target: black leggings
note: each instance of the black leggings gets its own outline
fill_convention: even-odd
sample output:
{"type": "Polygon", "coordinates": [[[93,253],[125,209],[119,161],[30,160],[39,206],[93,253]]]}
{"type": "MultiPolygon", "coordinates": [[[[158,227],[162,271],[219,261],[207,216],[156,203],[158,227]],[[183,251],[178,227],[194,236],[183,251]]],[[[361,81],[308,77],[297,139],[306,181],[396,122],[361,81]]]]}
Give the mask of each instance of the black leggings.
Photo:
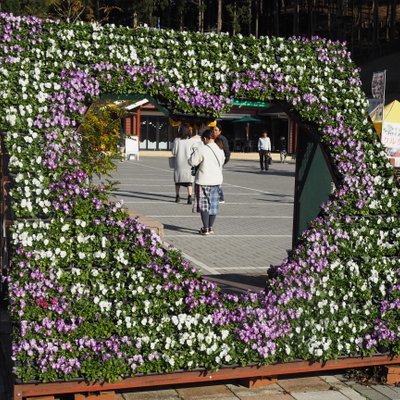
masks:
{"type": "Polygon", "coordinates": [[[203,227],[206,228],[212,228],[216,218],[216,215],[210,215],[208,211],[201,211],[201,218],[203,223],[203,227]]]}

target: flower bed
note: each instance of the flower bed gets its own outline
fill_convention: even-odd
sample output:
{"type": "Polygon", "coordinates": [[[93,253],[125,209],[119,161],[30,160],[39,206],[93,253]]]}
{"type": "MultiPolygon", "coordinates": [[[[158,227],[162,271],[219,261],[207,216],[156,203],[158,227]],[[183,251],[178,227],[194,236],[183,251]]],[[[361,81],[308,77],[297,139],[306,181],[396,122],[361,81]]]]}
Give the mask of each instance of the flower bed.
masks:
{"type": "Polygon", "coordinates": [[[344,44],[317,38],[261,38],[166,31],[141,28],[137,30],[92,24],[72,24],[1,14],[0,75],[1,121],[6,148],[10,155],[9,170],[14,176],[11,198],[15,222],[10,233],[13,254],[7,277],[11,315],[14,322],[13,349],[16,377],[24,382],[38,380],[42,382],[78,378],[112,381],[137,373],[166,372],[199,368],[218,369],[221,365],[262,365],[293,360],[327,360],[343,355],[371,355],[383,349],[399,354],[400,257],[400,195],[393,178],[393,171],[367,118],[367,106],[357,71],[344,44]],[[202,279],[176,249],[163,249],[158,237],[145,231],[139,221],[130,218],[120,204],[109,203],[104,187],[89,185],[80,160],[78,127],[88,106],[103,94],[151,94],[175,112],[217,116],[231,107],[233,98],[283,101],[307,123],[313,123],[341,182],[283,265],[273,270],[265,291],[241,296],[223,295],[217,286],[202,279]]]}

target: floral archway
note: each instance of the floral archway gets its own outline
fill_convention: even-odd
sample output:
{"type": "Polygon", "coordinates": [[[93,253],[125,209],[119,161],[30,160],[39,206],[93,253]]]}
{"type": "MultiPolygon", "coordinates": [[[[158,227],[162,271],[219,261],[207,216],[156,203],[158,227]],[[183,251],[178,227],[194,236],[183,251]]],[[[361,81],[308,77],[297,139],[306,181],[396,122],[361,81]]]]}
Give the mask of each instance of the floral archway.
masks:
{"type": "Polygon", "coordinates": [[[302,358],[324,360],[342,355],[371,354],[384,350],[400,352],[400,264],[400,195],[384,151],[367,119],[367,102],[361,90],[358,73],[344,44],[317,38],[260,38],[167,31],[142,28],[134,30],[109,25],[73,24],[1,14],[0,120],[13,183],[10,194],[14,223],[10,230],[11,262],[6,277],[11,315],[14,323],[13,348],[16,376],[24,382],[32,380],[47,381],[80,377],[89,379],[112,380],[137,373],[164,372],[201,367],[216,369],[223,365],[265,364],[302,358]],[[273,273],[265,291],[240,297],[222,294],[214,284],[204,281],[176,249],[164,249],[156,235],[147,233],[139,221],[130,219],[120,205],[108,202],[105,188],[89,185],[80,163],[79,135],[77,129],[88,106],[102,94],[150,94],[174,111],[217,116],[230,108],[233,99],[282,100],[306,122],[313,122],[341,181],[288,258],[273,273]]]}

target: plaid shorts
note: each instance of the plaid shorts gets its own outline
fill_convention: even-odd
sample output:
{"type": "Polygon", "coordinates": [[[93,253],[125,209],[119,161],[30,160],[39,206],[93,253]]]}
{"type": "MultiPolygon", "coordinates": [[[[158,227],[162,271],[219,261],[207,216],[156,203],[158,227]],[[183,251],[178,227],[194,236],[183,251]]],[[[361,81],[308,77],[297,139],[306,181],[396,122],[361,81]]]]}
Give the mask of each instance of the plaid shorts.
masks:
{"type": "Polygon", "coordinates": [[[199,185],[195,184],[194,193],[195,194],[194,199],[193,208],[193,212],[198,212],[205,211],[209,213],[209,215],[217,215],[219,207],[219,191],[220,185],[211,186],[207,186],[199,185]]]}

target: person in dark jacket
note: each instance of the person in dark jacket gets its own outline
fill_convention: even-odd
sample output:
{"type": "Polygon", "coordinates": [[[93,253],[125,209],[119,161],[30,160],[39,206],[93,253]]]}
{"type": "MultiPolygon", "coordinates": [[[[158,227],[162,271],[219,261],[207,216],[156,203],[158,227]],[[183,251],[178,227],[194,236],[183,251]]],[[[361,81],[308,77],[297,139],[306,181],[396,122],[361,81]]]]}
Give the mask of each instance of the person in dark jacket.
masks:
{"type": "MultiPolygon", "coordinates": [[[[218,123],[212,130],[213,134],[215,140],[219,139],[222,143],[223,145],[223,149],[225,157],[225,159],[224,166],[230,159],[230,157],[231,153],[229,148],[229,144],[227,139],[223,134],[222,136],[222,131],[221,127],[218,123]]],[[[225,203],[223,189],[222,191],[222,187],[220,187],[219,194],[219,203],[225,203]]]]}
{"type": "Polygon", "coordinates": [[[286,162],[287,150],[286,139],[283,135],[280,139],[279,149],[280,151],[280,161],[281,163],[285,163],[286,162]]]}

